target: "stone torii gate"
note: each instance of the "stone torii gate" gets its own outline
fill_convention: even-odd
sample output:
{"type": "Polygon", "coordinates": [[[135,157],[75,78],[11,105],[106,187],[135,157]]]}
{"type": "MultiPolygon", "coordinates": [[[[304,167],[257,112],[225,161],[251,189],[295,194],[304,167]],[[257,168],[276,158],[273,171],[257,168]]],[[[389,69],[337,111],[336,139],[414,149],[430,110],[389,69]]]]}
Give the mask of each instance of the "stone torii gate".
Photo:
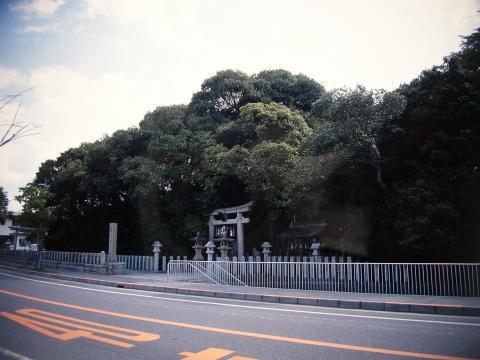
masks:
{"type": "Polygon", "coordinates": [[[243,213],[251,211],[254,203],[253,201],[239,206],[227,208],[222,208],[214,210],[209,216],[209,220],[208,224],[209,228],[209,241],[214,241],[214,232],[215,226],[232,225],[236,225],[236,235],[238,251],[238,258],[244,256],[244,237],[243,224],[250,222],[250,219],[243,217],[243,213]],[[219,220],[215,219],[215,216],[225,216],[225,219],[221,219],[219,220]],[[230,214],[236,214],[236,217],[231,219],[227,216],[230,214]]]}

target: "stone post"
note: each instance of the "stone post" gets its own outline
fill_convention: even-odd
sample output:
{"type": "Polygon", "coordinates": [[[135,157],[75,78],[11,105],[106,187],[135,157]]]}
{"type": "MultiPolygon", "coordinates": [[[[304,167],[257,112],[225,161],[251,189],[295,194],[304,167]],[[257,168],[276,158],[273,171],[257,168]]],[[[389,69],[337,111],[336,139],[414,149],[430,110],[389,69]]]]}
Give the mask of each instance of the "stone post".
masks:
{"type": "Polygon", "coordinates": [[[167,260],[166,256],[162,256],[162,271],[165,272],[167,271],[167,260]]]}
{"type": "Polygon", "coordinates": [[[209,234],[208,241],[213,241],[214,239],[214,228],[213,221],[215,220],[214,216],[210,216],[209,219],[209,224],[208,222],[209,230],[209,234]]]}
{"type": "Polygon", "coordinates": [[[108,261],[111,262],[116,262],[117,239],[117,237],[118,223],[110,223],[109,232],[109,240],[108,261]]]}
{"type": "Polygon", "coordinates": [[[159,270],[159,262],[161,249],[162,245],[159,241],[155,241],[152,245],[153,246],[154,260],[154,272],[158,272],[159,270]]]}
{"type": "Polygon", "coordinates": [[[263,242],[261,245],[262,251],[264,257],[264,261],[268,261],[271,252],[270,249],[272,246],[268,241],[267,242],[263,242]]]}
{"type": "Polygon", "coordinates": [[[207,261],[213,261],[213,255],[215,252],[214,250],[216,246],[215,245],[213,241],[208,241],[206,245],[204,246],[208,249],[206,250],[207,256],[207,261]]]}
{"type": "Polygon", "coordinates": [[[104,251],[101,251],[100,256],[100,263],[101,265],[105,265],[106,261],[106,255],[104,251]]]}
{"type": "Polygon", "coordinates": [[[240,259],[240,257],[244,256],[244,236],[242,218],[243,218],[242,213],[238,212],[236,217],[237,223],[237,255],[240,259]]]}

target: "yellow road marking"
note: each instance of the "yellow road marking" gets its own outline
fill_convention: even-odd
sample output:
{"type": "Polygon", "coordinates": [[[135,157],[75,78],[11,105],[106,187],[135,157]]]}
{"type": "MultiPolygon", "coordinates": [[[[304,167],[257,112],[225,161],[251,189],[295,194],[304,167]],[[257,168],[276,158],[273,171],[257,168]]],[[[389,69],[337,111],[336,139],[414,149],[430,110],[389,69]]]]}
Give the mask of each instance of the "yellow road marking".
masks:
{"type": "Polygon", "coordinates": [[[178,327],[218,333],[268,340],[290,343],[323,347],[364,352],[407,357],[415,357],[425,359],[447,360],[460,359],[468,359],[468,358],[434,354],[413,352],[389,349],[360,346],[338,343],[281,336],[219,328],[193,324],[152,318],[113,312],[99,309],[80,306],[42,298],[39,298],[23,294],[0,289],[0,293],[7,295],[34,301],[44,303],[80,310],[122,318],[142,321],[178,327]]]}
{"type": "Polygon", "coordinates": [[[185,352],[180,353],[179,355],[186,356],[181,360],[217,360],[222,358],[233,353],[234,353],[234,351],[225,349],[215,348],[209,348],[207,349],[197,353],[185,352]]]}
{"type": "Polygon", "coordinates": [[[80,319],[57,314],[34,309],[16,310],[16,314],[5,312],[0,312],[0,315],[5,317],[26,327],[58,340],[67,341],[83,337],[93,340],[125,348],[130,348],[135,345],[119,341],[102,336],[94,335],[100,334],[127,340],[140,342],[157,340],[160,336],[155,334],[103,324],[88,321],[80,319]],[[52,324],[57,324],[67,326],[67,328],[52,324]],[[80,325],[85,324],[92,326],[80,325]],[[108,330],[115,330],[116,332],[108,330]],[[38,320],[44,320],[43,322],[38,320]]]}
{"type": "MultiPolygon", "coordinates": [[[[209,348],[198,353],[188,352],[183,352],[178,355],[180,355],[186,357],[181,360],[217,360],[234,353],[234,351],[225,349],[217,348],[209,348]]],[[[259,360],[257,359],[239,356],[234,356],[227,359],[228,360],[259,360]]]]}

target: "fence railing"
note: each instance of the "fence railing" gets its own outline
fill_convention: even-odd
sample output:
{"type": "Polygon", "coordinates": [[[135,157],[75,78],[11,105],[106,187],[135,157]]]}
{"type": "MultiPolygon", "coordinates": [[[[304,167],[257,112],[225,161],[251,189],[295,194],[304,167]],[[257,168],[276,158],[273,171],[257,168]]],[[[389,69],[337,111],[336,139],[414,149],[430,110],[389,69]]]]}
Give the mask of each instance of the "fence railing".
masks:
{"type": "Polygon", "coordinates": [[[87,264],[92,265],[105,263],[105,254],[99,253],[64,252],[58,251],[41,251],[19,250],[0,250],[0,256],[35,261],[47,261],[67,263],[87,264]]]}
{"type": "Polygon", "coordinates": [[[117,255],[117,261],[121,262],[125,262],[126,268],[127,269],[143,271],[154,271],[154,256],[147,256],[125,255],[117,255]]]}
{"type": "MultiPolygon", "coordinates": [[[[9,258],[27,262],[36,262],[39,266],[46,261],[57,263],[81,264],[90,265],[103,265],[106,261],[106,255],[104,252],[98,253],[72,252],[50,251],[11,250],[0,250],[0,257],[9,258]]],[[[150,272],[154,270],[154,256],[121,255],[117,255],[117,261],[126,263],[126,269],[150,272]]],[[[160,271],[166,272],[168,262],[176,258],[178,260],[182,259],[186,260],[187,256],[168,256],[161,256],[159,260],[160,271]]]]}
{"type": "Polygon", "coordinates": [[[218,261],[214,262],[200,261],[171,260],[168,264],[168,279],[179,281],[244,286],[327,291],[392,294],[404,294],[446,296],[480,296],[480,264],[462,263],[449,264],[441,263],[331,263],[305,262],[250,262],[218,261]]]}
{"type": "Polygon", "coordinates": [[[223,267],[221,262],[215,261],[210,262],[206,261],[186,261],[170,260],[168,267],[168,274],[172,273],[169,269],[174,268],[179,270],[187,275],[187,279],[194,279],[194,282],[212,283],[217,284],[228,285],[247,286],[246,284],[223,267]]]}

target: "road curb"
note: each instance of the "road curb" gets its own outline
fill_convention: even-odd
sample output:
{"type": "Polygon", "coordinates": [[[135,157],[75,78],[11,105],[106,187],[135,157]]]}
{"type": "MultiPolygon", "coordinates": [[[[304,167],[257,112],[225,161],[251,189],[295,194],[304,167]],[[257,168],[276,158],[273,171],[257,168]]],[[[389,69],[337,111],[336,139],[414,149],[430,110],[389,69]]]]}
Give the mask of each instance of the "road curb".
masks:
{"type": "Polygon", "coordinates": [[[294,304],[314,306],[334,308],[371,310],[376,311],[403,312],[429,314],[454,315],[480,317],[480,307],[457,305],[429,304],[373,301],[348,300],[299,296],[290,296],[267,294],[244,293],[223,291],[218,291],[201,289],[151,285],[138,283],[131,283],[123,281],[114,281],[67,275],[52,273],[45,273],[32,270],[16,268],[9,266],[0,265],[0,267],[22,273],[34,273],[38,276],[50,278],[111,287],[165,293],[221,298],[239,300],[255,301],[273,303],[294,304]]]}

